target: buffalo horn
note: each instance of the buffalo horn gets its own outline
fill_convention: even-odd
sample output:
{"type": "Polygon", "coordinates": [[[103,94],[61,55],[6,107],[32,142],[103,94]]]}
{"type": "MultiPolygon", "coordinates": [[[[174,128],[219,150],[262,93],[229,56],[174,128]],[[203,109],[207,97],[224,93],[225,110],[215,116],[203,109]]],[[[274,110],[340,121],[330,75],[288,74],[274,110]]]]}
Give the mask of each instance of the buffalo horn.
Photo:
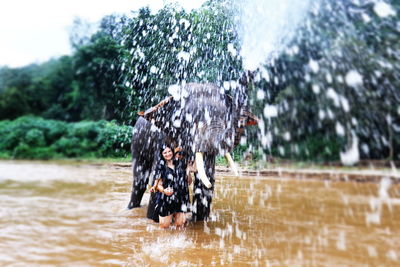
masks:
{"type": "Polygon", "coordinates": [[[205,171],[204,166],[203,154],[200,152],[196,152],[195,156],[195,160],[197,168],[198,173],[201,180],[206,187],[209,188],[212,186],[209,180],[206,175],[205,171]]]}
{"type": "Polygon", "coordinates": [[[240,176],[239,175],[235,162],[234,162],[232,157],[228,151],[225,155],[226,158],[228,162],[231,169],[236,176],[240,176]]]}

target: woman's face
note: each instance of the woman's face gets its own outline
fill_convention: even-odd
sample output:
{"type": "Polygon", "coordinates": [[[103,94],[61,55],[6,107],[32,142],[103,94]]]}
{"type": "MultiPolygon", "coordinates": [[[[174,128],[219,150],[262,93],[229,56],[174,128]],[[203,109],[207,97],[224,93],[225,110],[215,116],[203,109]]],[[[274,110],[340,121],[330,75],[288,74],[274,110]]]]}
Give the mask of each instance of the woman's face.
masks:
{"type": "Polygon", "coordinates": [[[166,161],[167,159],[167,161],[172,159],[173,158],[173,154],[171,149],[168,147],[167,147],[163,150],[162,155],[163,156],[166,161]]]}

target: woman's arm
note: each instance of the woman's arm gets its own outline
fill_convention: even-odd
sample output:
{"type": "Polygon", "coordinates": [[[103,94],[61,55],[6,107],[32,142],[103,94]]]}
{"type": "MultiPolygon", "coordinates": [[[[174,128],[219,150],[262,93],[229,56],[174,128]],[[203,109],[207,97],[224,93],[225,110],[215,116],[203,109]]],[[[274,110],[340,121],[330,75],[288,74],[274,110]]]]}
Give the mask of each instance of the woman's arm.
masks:
{"type": "Polygon", "coordinates": [[[160,178],[156,188],[157,188],[157,191],[162,192],[164,191],[163,182],[162,184],[162,179],[160,178]]]}
{"type": "Polygon", "coordinates": [[[158,178],[157,180],[156,178],[154,185],[151,187],[149,191],[152,193],[156,192],[157,191],[157,187],[161,179],[162,178],[158,178]]]}
{"type": "Polygon", "coordinates": [[[158,182],[157,189],[158,191],[163,193],[168,196],[171,196],[173,193],[173,189],[171,188],[168,190],[166,190],[163,186],[162,179],[160,179],[159,184],[158,182]]]}
{"type": "Polygon", "coordinates": [[[196,162],[190,162],[192,163],[188,164],[187,170],[189,170],[189,171],[194,173],[198,171],[197,170],[196,162]]]}
{"type": "Polygon", "coordinates": [[[192,180],[192,176],[191,173],[192,173],[189,168],[189,166],[186,170],[186,174],[188,185],[189,185],[191,184],[193,179],[192,180]]]}
{"type": "Polygon", "coordinates": [[[196,163],[194,162],[190,162],[192,163],[189,163],[186,169],[186,173],[189,186],[191,184],[193,179],[191,173],[193,173],[197,172],[196,163]]]}

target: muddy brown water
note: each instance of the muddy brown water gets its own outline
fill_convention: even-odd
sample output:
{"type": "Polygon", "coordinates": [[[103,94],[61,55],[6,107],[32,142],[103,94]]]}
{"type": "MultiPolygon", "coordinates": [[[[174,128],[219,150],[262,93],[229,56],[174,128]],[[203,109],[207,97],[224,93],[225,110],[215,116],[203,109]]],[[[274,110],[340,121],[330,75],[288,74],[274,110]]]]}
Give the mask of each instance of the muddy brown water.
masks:
{"type": "Polygon", "coordinates": [[[0,266],[161,266],[165,265],[182,266],[400,266],[400,187],[384,178],[381,183],[331,182],[326,181],[257,177],[236,177],[218,173],[210,221],[191,223],[183,230],[160,230],[157,224],[145,218],[146,206],[126,211],[131,185],[131,169],[107,165],[78,164],[51,162],[0,161],[0,266]]]}

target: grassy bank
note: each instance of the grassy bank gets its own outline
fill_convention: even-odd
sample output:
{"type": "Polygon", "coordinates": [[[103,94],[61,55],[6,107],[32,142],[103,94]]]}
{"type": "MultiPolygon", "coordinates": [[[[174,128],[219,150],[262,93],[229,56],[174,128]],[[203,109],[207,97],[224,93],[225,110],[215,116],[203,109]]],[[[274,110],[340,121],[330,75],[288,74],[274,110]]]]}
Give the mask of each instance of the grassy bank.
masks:
{"type": "Polygon", "coordinates": [[[62,159],[73,158],[77,160],[83,159],[88,160],[98,160],[98,158],[107,158],[118,159],[130,157],[130,144],[132,136],[132,127],[128,126],[119,125],[114,122],[102,121],[83,121],[74,123],[52,120],[48,120],[38,117],[26,116],[13,120],[8,120],[0,121],[0,158],[5,159],[62,159]]]}

